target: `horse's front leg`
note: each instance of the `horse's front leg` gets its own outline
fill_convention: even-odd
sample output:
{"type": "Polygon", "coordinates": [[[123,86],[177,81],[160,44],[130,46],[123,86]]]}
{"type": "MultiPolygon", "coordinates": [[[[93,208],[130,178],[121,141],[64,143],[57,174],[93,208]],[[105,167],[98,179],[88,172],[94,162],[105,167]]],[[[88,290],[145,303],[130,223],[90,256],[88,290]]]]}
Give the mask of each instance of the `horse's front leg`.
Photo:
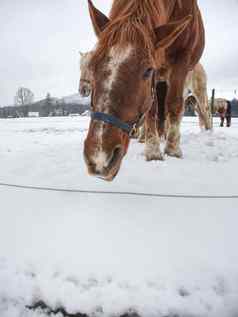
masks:
{"type": "Polygon", "coordinates": [[[197,110],[199,119],[199,123],[201,130],[204,126],[206,130],[211,130],[212,128],[212,122],[211,113],[208,102],[207,89],[206,85],[204,85],[202,86],[197,88],[197,87],[194,89],[194,93],[197,98],[197,110]]]}
{"type": "Polygon", "coordinates": [[[224,126],[224,122],[225,118],[222,114],[220,117],[221,122],[220,120],[220,127],[223,127],[224,126]]]}
{"type": "Polygon", "coordinates": [[[169,127],[167,135],[167,140],[165,150],[165,154],[173,157],[182,158],[183,155],[180,146],[180,126],[182,118],[184,111],[184,104],[183,93],[185,81],[187,73],[186,68],[180,67],[178,70],[177,66],[171,73],[170,79],[170,83],[167,98],[167,107],[168,111],[169,127]]]}
{"type": "Polygon", "coordinates": [[[153,110],[147,113],[145,120],[145,157],[147,161],[158,160],[163,160],[164,158],[162,153],[160,149],[160,138],[158,130],[158,122],[157,118],[153,112],[153,110]]]}

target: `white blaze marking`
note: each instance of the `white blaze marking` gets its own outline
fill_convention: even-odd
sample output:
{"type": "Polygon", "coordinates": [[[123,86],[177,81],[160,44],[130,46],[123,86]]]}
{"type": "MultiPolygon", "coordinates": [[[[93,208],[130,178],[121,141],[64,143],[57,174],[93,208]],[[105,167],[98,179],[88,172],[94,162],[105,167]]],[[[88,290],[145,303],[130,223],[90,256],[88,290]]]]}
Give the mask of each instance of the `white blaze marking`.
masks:
{"type": "Polygon", "coordinates": [[[123,63],[128,59],[131,53],[132,49],[133,48],[129,45],[123,50],[116,47],[113,47],[110,52],[109,57],[110,57],[110,61],[108,65],[108,69],[109,69],[111,73],[108,79],[105,83],[105,89],[106,87],[109,91],[110,90],[117,77],[118,72],[121,65],[123,63]]]}
{"type": "MultiPolygon", "coordinates": [[[[124,49],[116,48],[118,47],[113,47],[110,51],[109,56],[110,60],[105,70],[109,70],[110,74],[104,81],[104,89],[98,103],[98,110],[105,113],[109,113],[110,97],[109,97],[113,84],[116,80],[121,64],[125,62],[129,57],[132,51],[132,47],[129,46],[124,49]]],[[[103,134],[105,123],[101,122],[98,122],[96,135],[97,141],[97,146],[93,158],[92,158],[96,166],[97,171],[99,171],[106,167],[108,163],[108,156],[103,150],[103,134]]]]}
{"type": "Polygon", "coordinates": [[[96,166],[96,170],[99,172],[103,170],[103,168],[107,166],[107,156],[105,152],[103,151],[96,151],[92,159],[93,159],[94,162],[96,166]]]}

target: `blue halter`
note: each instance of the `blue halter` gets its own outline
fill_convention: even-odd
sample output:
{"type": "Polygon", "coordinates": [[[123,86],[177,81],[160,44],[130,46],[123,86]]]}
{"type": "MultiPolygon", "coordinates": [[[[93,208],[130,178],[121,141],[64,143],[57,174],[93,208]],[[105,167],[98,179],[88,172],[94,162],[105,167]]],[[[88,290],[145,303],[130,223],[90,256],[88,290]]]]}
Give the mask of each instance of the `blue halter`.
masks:
{"type": "Polygon", "coordinates": [[[108,114],[101,112],[91,112],[91,119],[94,120],[102,121],[105,123],[110,124],[120,129],[125,132],[129,135],[132,135],[136,127],[136,123],[130,124],[122,121],[116,117],[110,114],[108,114]]]}

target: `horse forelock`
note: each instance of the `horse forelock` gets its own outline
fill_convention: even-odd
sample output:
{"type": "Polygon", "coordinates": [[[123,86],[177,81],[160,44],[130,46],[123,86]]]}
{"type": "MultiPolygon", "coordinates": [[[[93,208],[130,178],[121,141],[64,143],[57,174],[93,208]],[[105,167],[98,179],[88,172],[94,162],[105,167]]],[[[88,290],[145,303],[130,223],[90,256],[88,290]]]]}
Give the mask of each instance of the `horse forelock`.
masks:
{"type": "Polygon", "coordinates": [[[129,0],[131,1],[125,0],[114,0],[112,6],[109,16],[111,20],[117,19],[119,16],[134,15],[141,18],[146,17],[150,17],[150,18],[153,22],[155,24],[154,27],[156,27],[158,23],[158,20],[162,18],[165,14],[165,10],[162,1],[154,0],[129,0]]]}
{"type": "Polygon", "coordinates": [[[155,36],[154,29],[159,23],[159,19],[163,16],[164,12],[163,7],[159,6],[160,1],[150,0],[146,1],[142,0],[134,0],[130,1],[120,0],[114,0],[110,15],[110,22],[103,32],[101,33],[97,47],[92,57],[90,64],[93,67],[99,64],[100,61],[105,57],[112,47],[116,46],[124,48],[131,44],[146,51],[152,57],[154,53],[154,46],[155,36]]]}

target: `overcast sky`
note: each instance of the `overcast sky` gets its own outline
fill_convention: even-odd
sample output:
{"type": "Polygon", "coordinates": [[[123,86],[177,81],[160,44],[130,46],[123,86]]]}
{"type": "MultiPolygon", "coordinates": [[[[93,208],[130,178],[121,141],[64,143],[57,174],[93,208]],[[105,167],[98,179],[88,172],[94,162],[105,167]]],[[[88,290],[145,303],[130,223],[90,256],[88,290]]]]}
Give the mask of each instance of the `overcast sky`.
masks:
{"type": "MultiPolygon", "coordinates": [[[[79,59],[78,50],[86,51],[92,48],[96,41],[89,18],[87,7],[87,0],[0,0],[0,106],[13,103],[14,96],[18,87],[23,86],[30,88],[35,95],[36,100],[44,97],[48,91],[54,96],[60,97],[77,92],[79,75],[79,59]]],[[[206,68],[209,80],[209,88],[214,87],[219,89],[228,90],[238,89],[238,0],[198,0],[205,21],[207,42],[202,61],[206,68]]],[[[112,0],[94,0],[95,4],[106,13],[108,13],[112,0]]]]}

